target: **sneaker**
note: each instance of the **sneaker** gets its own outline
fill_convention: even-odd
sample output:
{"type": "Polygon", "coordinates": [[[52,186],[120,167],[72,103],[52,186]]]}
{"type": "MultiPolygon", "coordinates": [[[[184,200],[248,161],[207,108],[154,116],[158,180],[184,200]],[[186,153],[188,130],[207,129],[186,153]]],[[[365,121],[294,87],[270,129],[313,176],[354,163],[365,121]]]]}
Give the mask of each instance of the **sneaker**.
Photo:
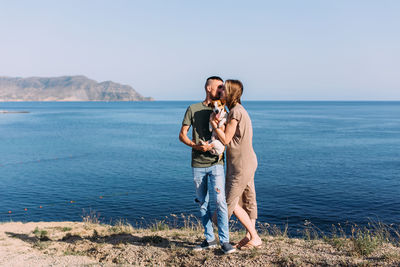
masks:
{"type": "Polygon", "coordinates": [[[207,249],[214,248],[217,246],[217,242],[214,238],[214,240],[209,242],[206,240],[203,241],[200,245],[196,246],[193,250],[195,251],[199,251],[207,249]]]}
{"type": "Polygon", "coordinates": [[[221,247],[221,248],[224,253],[225,254],[229,254],[235,252],[236,250],[230,243],[226,242],[222,244],[221,247]]]}

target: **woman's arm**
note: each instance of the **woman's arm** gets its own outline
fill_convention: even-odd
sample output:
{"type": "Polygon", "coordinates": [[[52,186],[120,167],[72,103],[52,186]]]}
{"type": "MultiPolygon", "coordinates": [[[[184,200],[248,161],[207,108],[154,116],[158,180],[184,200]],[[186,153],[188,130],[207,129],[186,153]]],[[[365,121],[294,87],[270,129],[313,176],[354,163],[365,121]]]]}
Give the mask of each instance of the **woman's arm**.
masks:
{"type": "Polygon", "coordinates": [[[212,118],[211,123],[211,124],[213,128],[217,134],[219,139],[224,145],[228,145],[232,139],[236,131],[236,129],[238,122],[236,119],[231,119],[226,126],[225,131],[224,131],[220,128],[218,128],[218,122],[217,120],[212,118]]]}

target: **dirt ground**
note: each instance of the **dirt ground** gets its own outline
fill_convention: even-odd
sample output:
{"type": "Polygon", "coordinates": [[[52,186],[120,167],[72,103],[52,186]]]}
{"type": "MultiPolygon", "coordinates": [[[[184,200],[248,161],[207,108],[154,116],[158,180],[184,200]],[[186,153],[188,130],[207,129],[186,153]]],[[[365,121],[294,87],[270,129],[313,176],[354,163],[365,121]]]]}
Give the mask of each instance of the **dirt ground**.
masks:
{"type": "MultiPolygon", "coordinates": [[[[153,229],[135,229],[128,225],[121,224],[112,226],[108,225],[79,222],[32,222],[28,223],[14,222],[0,223],[0,266],[170,266],[400,266],[400,248],[388,243],[380,244],[378,248],[367,256],[358,254],[348,240],[310,240],[289,238],[281,236],[262,235],[263,247],[259,249],[241,251],[228,255],[224,255],[219,248],[195,253],[192,249],[203,239],[201,231],[193,229],[153,229]]],[[[238,242],[244,233],[235,232],[230,236],[233,243],[238,242]]]]}

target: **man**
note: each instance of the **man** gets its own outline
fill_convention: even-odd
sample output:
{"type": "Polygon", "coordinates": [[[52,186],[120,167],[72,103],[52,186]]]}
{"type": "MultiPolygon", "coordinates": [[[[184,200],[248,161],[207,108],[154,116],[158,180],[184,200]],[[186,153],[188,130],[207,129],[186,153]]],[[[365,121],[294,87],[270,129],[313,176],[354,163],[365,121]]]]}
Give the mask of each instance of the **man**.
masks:
{"type": "Polygon", "coordinates": [[[209,129],[209,119],[212,112],[210,105],[211,101],[218,99],[223,87],[223,81],[220,77],[212,76],[207,79],[205,85],[206,97],[204,101],[199,103],[193,104],[187,108],[182,124],[179,136],[180,141],[192,148],[192,167],[197,199],[195,201],[199,204],[200,208],[201,221],[204,227],[205,240],[193,250],[201,250],[216,247],[217,243],[213,232],[212,219],[212,213],[210,209],[210,193],[214,194],[214,198],[216,202],[218,229],[218,234],[221,247],[224,253],[233,253],[235,250],[229,242],[229,235],[228,212],[225,195],[225,185],[224,162],[223,156],[220,160],[218,155],[213,155],[208,151],[212,149],[212,145],[205,142],[211,139],[211,133],[209,129]],[[187,136],[189,129],[192,125],[192,140],[187,136]]]}

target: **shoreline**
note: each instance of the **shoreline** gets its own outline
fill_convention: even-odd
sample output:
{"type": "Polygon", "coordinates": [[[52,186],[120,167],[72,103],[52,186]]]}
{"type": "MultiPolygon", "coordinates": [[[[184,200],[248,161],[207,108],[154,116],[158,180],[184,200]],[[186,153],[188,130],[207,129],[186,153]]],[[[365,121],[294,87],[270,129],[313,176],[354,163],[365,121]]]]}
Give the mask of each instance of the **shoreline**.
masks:
{"type": "MultiPolygon", "coordinates": [[[[371,266],[400,266],[400,244],[386,241],[383,236],[366,231],[357,233],[351,238],[344,238],[339,235],[330,237],[313,238],[312,233],[302,238],[289,238],[286,233],[260,233],[263,243],[262,248],[250,250],[240,250],[232,254],[224,255],[219,248],[198,252],[191,250],[204,239],[202,228],[198,223],[189,223],[179,228],[170,227],[162,221],[157,222],[153,225],[147,228],[138,229],[121,220],[112,225],[99,223],[95,218],[86,217],[83,222],[6,222],[0,223],[0,266],[23,266],[27,264],[38,266],[66,266],[73,265],[110,266],[145,266],[149,265],[164,266],[319,266],[371,266]]],[[[244,235],[244,231],[232,231],[231,236],[231,243],[237,243],[244,235]]]]}

